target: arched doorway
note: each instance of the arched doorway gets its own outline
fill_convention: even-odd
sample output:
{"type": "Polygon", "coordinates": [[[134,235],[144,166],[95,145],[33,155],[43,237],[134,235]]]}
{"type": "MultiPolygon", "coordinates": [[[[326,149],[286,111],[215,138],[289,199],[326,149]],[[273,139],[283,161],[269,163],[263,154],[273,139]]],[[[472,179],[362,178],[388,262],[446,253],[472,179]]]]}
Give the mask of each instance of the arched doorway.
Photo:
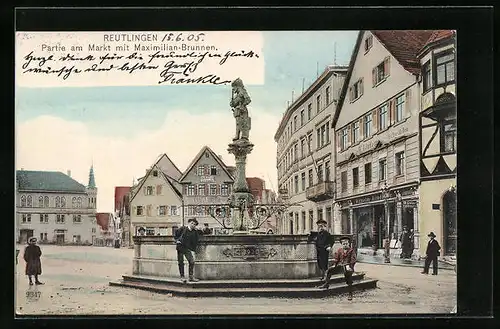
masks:
{"type": "Polygon", "coordinates": [[[443,197],[443,219],[444,229],[443,233],[444,249],[446,255],[456,254],[457,246],[457,201],[456,192],[453,190],[445,193],[443,197]]]}

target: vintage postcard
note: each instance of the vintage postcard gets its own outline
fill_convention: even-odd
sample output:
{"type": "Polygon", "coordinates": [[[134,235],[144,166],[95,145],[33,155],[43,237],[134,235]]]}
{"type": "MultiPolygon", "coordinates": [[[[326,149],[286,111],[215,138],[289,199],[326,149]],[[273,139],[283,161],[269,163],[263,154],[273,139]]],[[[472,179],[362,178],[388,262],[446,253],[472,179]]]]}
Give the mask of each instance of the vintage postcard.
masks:
{"type": "Polygon", "coordinates": [[[456,313],[457,283],[456,154],[457,150],[456,69],[457,32],[450,30],[369,30],[363,31],[180,31],[16,32],[15,66],[16,168],[15,268],[16,314],[21,315],[106,315],[327,314],[375,314],[456,313]]]}

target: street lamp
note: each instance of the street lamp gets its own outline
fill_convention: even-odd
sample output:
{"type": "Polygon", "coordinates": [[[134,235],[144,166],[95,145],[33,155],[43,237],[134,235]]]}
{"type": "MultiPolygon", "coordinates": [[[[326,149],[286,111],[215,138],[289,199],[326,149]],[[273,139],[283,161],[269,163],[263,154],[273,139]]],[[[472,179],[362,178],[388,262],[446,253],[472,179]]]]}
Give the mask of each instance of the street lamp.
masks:
{"type": "Polygon", "coordinates": [[[390,222],[388,214],[388,207],[389,189],[384,181],[384,185],[381,188],[381,192],[384,199],[384,219],[386,223],[387,227],[386,239],[389,240],[384,242],[384,250],[385,248],[384,256],[385,260],[384,258],[385,263],[390,263],[390,235],[389,237],[390,229],[390,222]]]}

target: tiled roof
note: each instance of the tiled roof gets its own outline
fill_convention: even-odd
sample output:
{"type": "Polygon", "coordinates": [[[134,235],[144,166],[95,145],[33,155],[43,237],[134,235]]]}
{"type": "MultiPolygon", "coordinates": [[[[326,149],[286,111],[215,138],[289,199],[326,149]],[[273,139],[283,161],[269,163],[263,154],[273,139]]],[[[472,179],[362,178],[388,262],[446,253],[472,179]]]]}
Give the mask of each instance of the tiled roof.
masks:
{"type": "Polygon", "coordinates": [[[265,186],[264,180],[260,178],[256,177],[247,177],[246,180],[248,185],[251,192],[255,198],[260,199],[262,198],[262,192],[265,186]]]}
{"type": "Polygon", "coordinates": [[[398,61],[407,71],[413,74],[417,74],[420,73],[420,63],[417,57],[418,52],[420,51],[436,31],[434,30],[374,30],[376,31],[371,31],[384,46],[398,61]]]}
{"type": "Polygon", "coordinates": [[[126,187],[120,186],[122,187],[115,187],[115,211],[121,210],[120,209],[122,204],[125,196],[126,195],[130,192],[131,187],[126,187]]]}
{"type": "Polygon", "coordinates": [[[72,178],[65,174],[60,172],[46,171],[36,171],[18,170],[16,173],[17,190],[43,191],[64,192],[85,193],[86,189],[84,185],[81,184],[72,178]]]}
{"type": "Polygon", "coordinates": [[[422,47],[420,50],[421,51],[428,46],[432,44],[441,40],[446,39],[451,37],[455,34],[455,30],[435,30],[431,35],[427,41],[422,47]]]}
{"type": "Polygon", "coordinates": [[[109,213],[96,213],[96,221],[103,231],[108,231],[110,222],[110,218],[111,214],[109,213]]]}

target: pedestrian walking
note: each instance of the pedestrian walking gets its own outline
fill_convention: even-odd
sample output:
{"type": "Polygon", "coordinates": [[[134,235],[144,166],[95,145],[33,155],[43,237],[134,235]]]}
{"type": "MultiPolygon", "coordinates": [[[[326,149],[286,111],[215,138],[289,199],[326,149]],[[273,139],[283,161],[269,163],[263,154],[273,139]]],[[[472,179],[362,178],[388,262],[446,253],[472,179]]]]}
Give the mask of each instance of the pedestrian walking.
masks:
{"type": "Polygon", "coordinates": [[[424,274],[428,274],[431,261],[433,264],[433,271],[432,275],[437,275],[438,273],[438,260],[437,258],[440,254],[441,247],[435,238],[437,236],[432,232],[431,232],[427,235],[430,239],[427,246],[426,253],[426,257],[424,265],[424,270],[420,273],[424,274]]]}
{"type": "Polygon", "coordinates": [[[353,281],[352,276],[354,272],[354,268],[356,261],[356,253],[351,245],[351,237],[345,236],[340,239],[342,247],[338,249],[334,255],[334,260],[333,265],[327,270],[326,274],[325,283],[318,288],[323,289],[328,289],[329,287],[331,277],[335,271],[336,267],[341,265],[345,280],[345,281],[348,286],[348,290],[349,294],[348,300],[352,300],[352,287],[353,281]]]}
{"type": "Polygon", "coordinates": [[[384,262],[386,263],[390,263],[390,240],[389,236],[386,236],[384,240],[384,262]]]}
{"type": "Polygon", "coordinates": [[[36,244],[37,240],[34,236],[28,239],[28,244],[25,248],[23,257],[26,263],[26,267],[25,272],[29,279],[29,285],[33,285],[32,277],[34,276],[36,285],[42,285],[43,283],[39,281],[38,276],[42,274],[42,271],[40,258],[42,254],[40,247],[36,244]]]}
{"type": "Polygon", "coordinates": [[[401,245],[402,249],[400,257],[405,259],[409,258],[410,241],[409,237],[409,233],[406,226],[404,226],[403,229],[403,231],[400,237],[401,245]]]}
{"type": "Polygon", "coordinates": [[[177,256],[178,261],[178,265],[181,281],[185,283],[186,282],[184,270],[184,256],[188,262],[188,267],[189,281],[192,282],[200,281],[194,277],[194,269],[195,261],[193,256],[193,252],[195,252],[199,239],[199,235],[203,233],[195,228],[199,222],[194,218],[190,218],[188,222],[187,226],[182,226],[176,231],[174,236],[176,244],[177,256]]]}
{"type": "Polygon", "coordinates": [[[324,280],[326,276],[326,272],[328,268],[328,260],[331,249],[333,245],[333,236],[326,230],[327,222],[321,219],[316,222],[318,226],[318,231],[315,243],[317,255],[317,263],[321,273],[321,280],[324,280]]]}

